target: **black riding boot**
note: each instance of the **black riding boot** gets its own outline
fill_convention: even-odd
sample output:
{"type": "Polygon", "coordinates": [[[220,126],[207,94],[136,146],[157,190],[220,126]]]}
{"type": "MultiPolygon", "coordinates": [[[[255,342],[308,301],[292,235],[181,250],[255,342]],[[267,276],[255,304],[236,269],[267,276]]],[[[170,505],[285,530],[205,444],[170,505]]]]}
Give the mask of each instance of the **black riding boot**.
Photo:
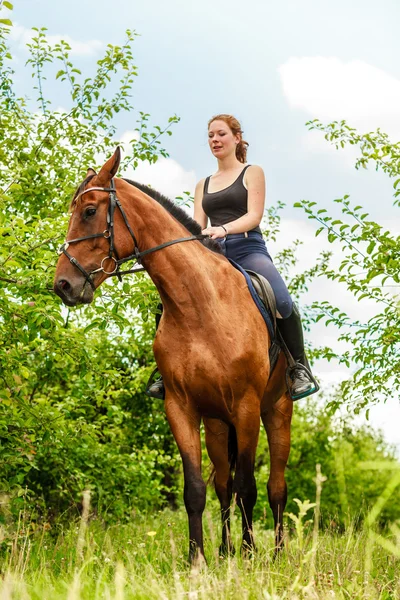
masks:
{"type": "Polygon", "coordinates": [[[319,387],[311,373],[309,364],[305,354],[303,332],[300,315],[297,305],[293,302],[293,309],[291,315],[285,319],[277,319],[277,326],[285,344],[294,361],[294,364],[289,364],[287,375],[288,390],[292,400],[297,400],[312,394],[318,391],[319,387]]]}
{"type": "MultiPolygon", "coordinates": [[[[165,391],[162,377],[161,376],[153,382],[153,377],[158,372],[156,368],[151,375],[146,387],[145,393],[150,397],[160,399],[164,399],[165,391]]],[[[156,324],[156,331],[157,331],[161,317],[163,308],[161,302],[158,306],[158,308],[161,312],[160,315],[158,312],[155,316],[156,324]]]]}

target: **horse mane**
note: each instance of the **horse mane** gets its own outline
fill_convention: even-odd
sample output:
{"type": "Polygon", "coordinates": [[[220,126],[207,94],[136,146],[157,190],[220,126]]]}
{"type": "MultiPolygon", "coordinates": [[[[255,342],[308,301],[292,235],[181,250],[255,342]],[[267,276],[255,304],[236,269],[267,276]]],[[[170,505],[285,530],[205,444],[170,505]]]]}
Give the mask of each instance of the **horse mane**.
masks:
{"type": "MultiPolygon", "coordinates": [[[[122,178],[124,181],[148,195],[157,202],[165,209],[193,235],[197,235],[201,234],[201,226],[184,211],[181,207],[159,192],[148,186],[131,180],[126,178],[122,178]]],[[[91,174],[77,187],[70,205],[70,210],[72,210],[80,199],[79,194],[84,190],[86,186],[96,175],[91,174]]],[[[222,253],[221,245],[213,239],[207,238],[203,240],[200,240],[203,245],[209,249],[217,253],[222,253]]]]}
{"type": "MultiPolygon", "coordinates": [[[[189,231],[192,235],[199,235],[202,231],[201,226],[184,211],[180,206],[159,192],[149,186],[124,178],[123,180],[145,193],[155,200],[164,208],[189,231]]],[[[209,249],[217,253],[222,253],[221,247],[219,243],[212,239],[208,238],[201,240],[202,244],[209,249]]]]}

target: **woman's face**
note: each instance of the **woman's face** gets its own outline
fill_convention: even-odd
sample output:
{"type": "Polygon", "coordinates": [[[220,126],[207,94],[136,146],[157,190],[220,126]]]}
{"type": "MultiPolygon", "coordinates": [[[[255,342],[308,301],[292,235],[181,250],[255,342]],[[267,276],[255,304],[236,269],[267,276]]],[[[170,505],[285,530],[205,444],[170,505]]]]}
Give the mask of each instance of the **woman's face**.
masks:
{"type": "Polygon", "coordinates": [[[211,151],[215,157],[221,159],[236,153],[236,146],[239,141],[239,136],[234,134],[226,123],[221,120],[215,120],[210,125],[208,131],[208,140],[211,151]]]}

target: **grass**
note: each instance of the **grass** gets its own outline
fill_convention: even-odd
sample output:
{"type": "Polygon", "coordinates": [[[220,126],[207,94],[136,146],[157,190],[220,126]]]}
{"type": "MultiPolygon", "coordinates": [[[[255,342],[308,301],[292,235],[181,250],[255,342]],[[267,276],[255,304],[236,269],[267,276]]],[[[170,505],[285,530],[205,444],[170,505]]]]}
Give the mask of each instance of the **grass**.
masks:
{"type": "MultiPolygon", "coordinates": [[[[332,531],[319,531],[308,518],[313,505],[299,502],[299,514],[289,516],[286,549],[277,560],[273,560],[273,532],[262,528],[260,523],[256,523],[255,533],[258,552],[253,559],[243,559],[239,553],[234,558],[221,558],[218,553],[220,530],[216,511],[203,515],[208,566],[202,570],[190,569],[186,561],[188,546],[185,510],[160,512],[146,516],[135,515],[129,524],[106,527],[99,521],[83,519],[58,533],[41,528],[32,531],[31,527],[22,523],[12,536],[3,531],[2,580],[0,584],[0,600],[71,600],[186,599],[190,600],[251,599],[350,598],[389,599],[400,598],[400,529],[394,525],[391,532],[381,538],[370,526],[356,532],[351,525],[343,535],[332,531]]],[[[235,512],[233,533],[235,546],[240,547],[240,518],[235,512]]]]}

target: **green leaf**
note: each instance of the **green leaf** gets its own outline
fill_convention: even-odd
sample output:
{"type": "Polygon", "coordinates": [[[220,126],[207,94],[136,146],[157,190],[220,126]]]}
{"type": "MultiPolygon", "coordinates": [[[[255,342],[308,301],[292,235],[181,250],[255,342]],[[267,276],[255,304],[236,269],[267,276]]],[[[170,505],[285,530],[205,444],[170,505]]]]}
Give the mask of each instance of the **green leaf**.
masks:
{"type": "Polygon", "coordinates": [[[29,379],[31,375],[30,370],[23,366],[20,366],[19,369],[20,374],[26,379],[29,379]]]}
{"type": "Polygon", "coordinates": [[[96,329],[94,328],[98,327],[99,323],[97,320],[95,320],[87,326],[85,327],[84,332],[87,333],[93,329],[96,329]]]}

